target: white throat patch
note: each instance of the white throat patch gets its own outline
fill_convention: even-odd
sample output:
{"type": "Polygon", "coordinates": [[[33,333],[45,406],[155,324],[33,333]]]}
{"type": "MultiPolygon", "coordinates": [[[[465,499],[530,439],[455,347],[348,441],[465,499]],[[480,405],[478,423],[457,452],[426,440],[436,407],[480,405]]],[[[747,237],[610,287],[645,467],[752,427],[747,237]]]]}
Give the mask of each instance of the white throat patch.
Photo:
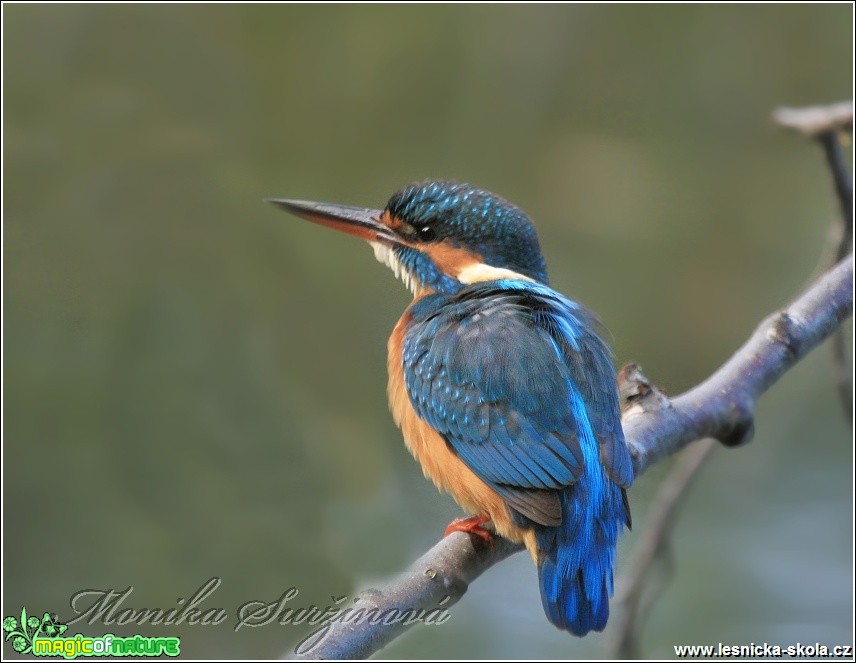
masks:
{"type": "Polygon", "coordinates": [[[369,242],[374,252],[376,259],[383,264],[389,267],[393,272],[415,296],[420,285],[415,277],[401,264],[392,248],[384,244],[377,242],[369,242]]]}

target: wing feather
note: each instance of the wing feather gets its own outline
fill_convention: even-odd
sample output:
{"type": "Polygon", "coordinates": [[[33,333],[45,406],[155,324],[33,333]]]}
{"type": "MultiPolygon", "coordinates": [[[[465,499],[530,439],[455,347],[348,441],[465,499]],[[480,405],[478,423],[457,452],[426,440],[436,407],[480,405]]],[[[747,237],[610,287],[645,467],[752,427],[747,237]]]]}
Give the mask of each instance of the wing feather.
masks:
{"type": "Polygon", "coordinates": [[[443,435],[449,445],[476,474],[495,489],[512,508],[538,524],[554,525],[561,521],[561,510],[556,491],[577,481],[584,470],[580,425],[573,413],[582,400],[586,418],[598,442],[600,460],[611,479],[623,487],[632,482],[632,466],[621,428],[614,368],[606,344],[598,337],[596,320],[581,307],[543,285],[520,281],[498,281],[468,286],[454,295],[429,295],[411,306],[411,321],[405,334],[403,355],[406,389],[417,414],[443,435]]]}

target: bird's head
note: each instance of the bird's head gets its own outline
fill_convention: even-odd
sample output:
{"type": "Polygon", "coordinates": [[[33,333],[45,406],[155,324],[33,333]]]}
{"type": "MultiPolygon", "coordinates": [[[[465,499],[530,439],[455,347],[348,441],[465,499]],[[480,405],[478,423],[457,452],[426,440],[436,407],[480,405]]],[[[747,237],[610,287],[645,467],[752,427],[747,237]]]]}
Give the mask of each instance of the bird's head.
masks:
{"type": "Polygon", "coordinates": [[[371,244],[378,259],[387,265],[416,293],[425,289],[440,292],[454,292],[469,283],[512,278],[521,278],[547,283],[546,269],[534,225],[522,210],[494,194],[469,185],[445,181],[428,181],[408,186],[393,195],[382,210],[296,200],[274,199],[269,201],[302,218],[343,231],[366,240],[371,244]]]}

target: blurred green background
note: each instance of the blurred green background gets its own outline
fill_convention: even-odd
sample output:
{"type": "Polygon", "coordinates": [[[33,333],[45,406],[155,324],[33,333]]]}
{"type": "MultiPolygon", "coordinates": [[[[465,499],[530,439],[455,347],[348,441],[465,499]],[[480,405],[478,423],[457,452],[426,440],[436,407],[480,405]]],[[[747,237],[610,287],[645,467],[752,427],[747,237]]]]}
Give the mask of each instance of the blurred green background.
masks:
{"type": "MultiPolygon", "coordinates": [[[[396,574],[430,546],[459,511],[450,498],[437,494],[408,455],[385,407],[385,341],[409,294],[357,241],[296,220],[261,202],[273,195],[380,207],[396,189],[414,180],[437,176],[473,182],[518,203],[537,220],[554,287],[596,309],[614,337],[617,362],[636,361],[670,393],[677,393],[709,375],[748,335],[760,319],[804,287],[818,262],[837,210],[821,155],[814,145],[774,128],[769,115],[775,107],[851,98],[852,7],[840,6],[4,6],[4,615],[48,610],[70,619],[69,596],[82,588],[135,588],[123,607],[174,607],[213,575],[223,584],[202,606],[225,609],[231,617],[220,627],[138,627],[125,632],[182,636],[182,652],[193,657],[275,657],[308,632],[305,627],[272,625],[233,632],[235,608],[249,600],[273,601],[292,585],[301,590],[291,607],[320,604],[396,574]]],[[[754,443],[738,451],[719,450],[687,501],[674,540],[675,579],[650,614],[641,644],[644,655],[671,657],[673,643],[852,643],[853,450],[832,382],[828,348],[822,348],[786,376],[760,404],[754,443]]],[[[479,579],[443,627],[417,628],[382,652],[381,657],[595,657],[609,654],[603,635],[576,640],[552,628],[541,611],[534,567],[520,554],[479,579]]],[[[624,561],[645,528],[645,511],[667,469],[665,463],[641,477],[630,493],[636,529],[621,544],[624,561]]],[[[74,626],[90,636],[110,629],[74,626]]]]}

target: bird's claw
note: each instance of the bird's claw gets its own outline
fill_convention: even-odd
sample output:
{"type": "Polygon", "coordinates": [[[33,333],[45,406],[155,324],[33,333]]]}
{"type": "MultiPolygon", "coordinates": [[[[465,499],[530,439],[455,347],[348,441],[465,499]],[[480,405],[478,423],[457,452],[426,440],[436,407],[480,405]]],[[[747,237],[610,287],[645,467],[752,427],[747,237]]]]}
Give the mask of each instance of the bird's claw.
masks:
{"type": "Polygon", "coordinates": [[[479,537],[486,543],[490,544],[493,540],[493,533],[481,526],[490,521],[490,517],[483,515],[455,519],[448,525],[444,532],[444,537],[448,536],[454,532],[464,532],[479,537]]]}

